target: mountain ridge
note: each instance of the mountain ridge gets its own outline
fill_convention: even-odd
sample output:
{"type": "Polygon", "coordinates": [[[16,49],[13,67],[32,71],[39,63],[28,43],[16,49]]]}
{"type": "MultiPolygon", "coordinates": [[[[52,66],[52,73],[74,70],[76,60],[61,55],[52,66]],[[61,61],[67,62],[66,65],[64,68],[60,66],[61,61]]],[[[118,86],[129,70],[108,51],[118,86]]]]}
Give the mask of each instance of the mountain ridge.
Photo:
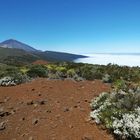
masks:
{"type": "Polygon", "coordinates": [[[32,52],[33,51],[38,51],[36,49],[26,44],[21,42],[14,39],[10,39],[6,40],[0,43],[0,47],[6,48],[10,48],[21,49],[27,51],[31,52],[30,51],[32,52]]]}
{"type": "Polygon", "coordinates": [[[60,52],[52,51],[40,51],[26,44],[13,39],[9,39],[9,40],[4,41],[1,43],[0,44],[0,61],[1,63],[12,64],[26,64],[31,63],[37,60],[43,60],[53,62],[58,62],[63,61],[72,62],[76,59],[80,58],[84,58],[87,56],[73,54],[69,53],[60,52]]]}

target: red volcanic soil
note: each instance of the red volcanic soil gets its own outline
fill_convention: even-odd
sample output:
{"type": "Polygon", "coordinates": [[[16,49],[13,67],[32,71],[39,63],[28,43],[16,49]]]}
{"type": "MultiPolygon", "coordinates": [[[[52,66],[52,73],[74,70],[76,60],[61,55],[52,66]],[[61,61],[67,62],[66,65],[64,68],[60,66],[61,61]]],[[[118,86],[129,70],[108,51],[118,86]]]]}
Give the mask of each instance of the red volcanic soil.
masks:
{"type": "Polygon", "coordinates": [[[43,60],[38,60],[34,62],[33,63],[33,64],[37,65],[40,64],[38,65],[43,65],[48,64],[48,62],[43,60]]]}
{"type": "Polygon", "coordinates": [[[104,84],[100,81],[86,81],[78,82],[66,80],[62,81],[58,80],[36,79],[30,83],[20,85],[13,87],[0,87],[0,140],[113,140],[112,136],[105,131],[100,128],[94,123],[88,120],[89,115],[90,111],[90,107],[89,105],[92,98],[93,98],[103,91],[107,91],[110,90],[110,85],[104,84]]]}

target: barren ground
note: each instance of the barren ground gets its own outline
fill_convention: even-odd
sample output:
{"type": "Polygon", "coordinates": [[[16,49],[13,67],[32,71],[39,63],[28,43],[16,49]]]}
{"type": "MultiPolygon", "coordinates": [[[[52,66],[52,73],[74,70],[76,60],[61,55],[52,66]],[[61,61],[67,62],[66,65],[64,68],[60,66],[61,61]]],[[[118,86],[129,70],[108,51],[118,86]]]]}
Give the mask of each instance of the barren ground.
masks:
{"type": "Polygon", "coordinates": [[[66,80],[65,81],[57,80],[37,79],[29,83],[20,85],[13,87],[0,87],[0,140],[113,140],[112,136],[95,124],[88,120],[90,109],[89,105],[92,98],[93,98],[103,91],[107,91],[110,89],[110,85],[104,84],[100,81],[87,81],[77,82],[66,80]]]}

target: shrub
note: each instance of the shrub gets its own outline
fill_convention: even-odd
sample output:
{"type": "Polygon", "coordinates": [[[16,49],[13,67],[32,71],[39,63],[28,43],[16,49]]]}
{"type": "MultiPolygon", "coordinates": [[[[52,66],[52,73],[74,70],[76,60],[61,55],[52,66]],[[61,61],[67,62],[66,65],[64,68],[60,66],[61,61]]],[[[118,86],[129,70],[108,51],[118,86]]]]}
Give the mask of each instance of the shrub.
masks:
{"type": "Polygon", "coordinates": [[[57,70],[56,69],[57,65],[55,64],[49,64],[47,67],[47,68],[49,72],[50,73],[51,73],[55,74],[57,70]]]}
{"type": "Polygon", "coordinates": [[[6,66],[0,69],[0,76],[1,78],[6,76],[17,77],[15,76],[19,73],[21,73],[19,69],[17,67],[11,66],[6,66]]]}
{"type": "Polygon", "coordinates": [[[77,75],[74,69],[69,69],[67,72],[67,77],[69,78],[73,78],[77,75]]]}
{"type": "Polygon", "coordinates": [[[111,83],[111,78],[109,74],[105,74],[103,78],[102,79],[103,82],[106,83],[111,83]]]}
{"type": "Polygon", "coordinates": [[[124,90],[128,87],[126,86],[127,84],[123,79],[119,79],[117,80],[113,83],[113,87],[115,90],[119,90],[122,89],[124,90]]]}
{"type": "Polygon", "coordinates": [[[31,68],[27,71],[27,75],[31,77],[47,77],[48,73],[48,71],[46,67],[42,65],[35,65],[31,66],[31,68]]]}
{"type": "Polygon", "coordinates": [[[103,74],[99,69],[97,66],[85,64],[84,66],[80,67],[77,71],[78,75],[81,77],[85,78],[87,80],[102,79],[103,74]]]}
{"type": "Polygon", "coordinates": [[[0,67],[0,85],[3,86],[12,86],[23,83],[29,81],[29,78],[25,75],[27,74],[23,74],[18,67],[11,66],[5,65],[2,67],[0,67]]]}
{"type": "Polygon", "coordinates": [[[93,100],[92,100],[91,104],[92,112],[90,113],[90,117],[95,120],[96,123],[98,124],[102,124],[104,125],[118,137],[121,139],[123,138],[128,139],[140,139],[140,91],[138,87],[135,91],[131,89],[127,92],[121,90],[112,92],[113,93],[103,93],[101,94],[93,100]]]}
{"type": "Polygon", "coordinates": [[[66,72],[67,74],[67,69],[66,68],[62,66],[58,66],[57,68],[56,66],[56,74],[61,78],[67,78],[66,72]]]}
{"type": "Polygon", "coordinates": [[[48,75],[48,79],[61,79],[61,78],[58,74],[54,73],[56,74],[50,73],[48,75]]]}
{"type": "Polygon", "coordinates": [[[30,68],[24,67],[20,67],[20,71],[25,74],[26,74],[29,69],[30,68]]]}

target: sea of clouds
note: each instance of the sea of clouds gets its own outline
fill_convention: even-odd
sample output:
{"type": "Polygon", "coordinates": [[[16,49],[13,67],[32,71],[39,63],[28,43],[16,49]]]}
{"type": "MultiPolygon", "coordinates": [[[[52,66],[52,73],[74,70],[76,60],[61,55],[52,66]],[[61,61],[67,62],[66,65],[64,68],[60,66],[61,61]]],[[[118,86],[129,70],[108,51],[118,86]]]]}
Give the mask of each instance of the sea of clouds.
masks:
{"type": "Polygon", "coordinates": [[[115,64],[121,65],[122,66],[126,65],[127,66],[140,66],[140,55],[136,54],[82,54],[89,57],[85,58],[77,59],[74,61],[78,63],[79,62],[93,64],[101,64],[106,65],[110,63],[115,64]]]}

